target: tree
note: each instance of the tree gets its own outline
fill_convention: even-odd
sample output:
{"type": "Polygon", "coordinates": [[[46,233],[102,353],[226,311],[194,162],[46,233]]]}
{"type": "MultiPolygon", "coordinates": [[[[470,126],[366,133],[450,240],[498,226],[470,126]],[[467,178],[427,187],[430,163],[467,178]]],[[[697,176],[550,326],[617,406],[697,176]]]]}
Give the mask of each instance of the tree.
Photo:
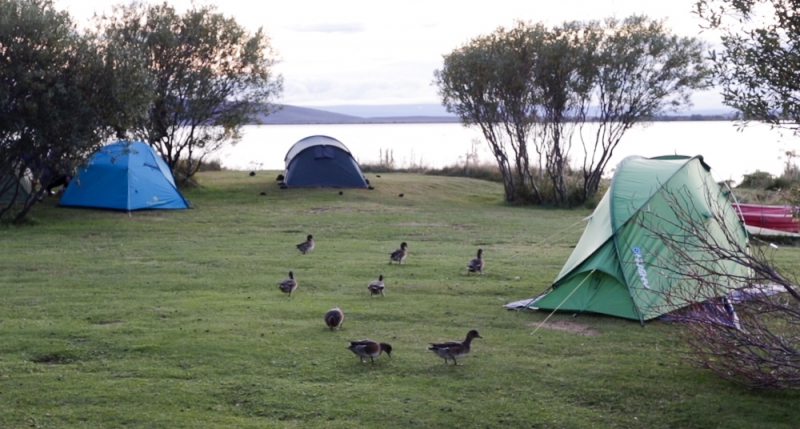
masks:
{"type": "Polygon", "coordinates": [[[136,65],[124,60],[124,55],[114,56],[94,43],[92,39],[77,32],[69,15],[55,10],[51,0],[0,0],[0,177],[11,179],[0,181],[0,193],[12,196],[7,203],[0,205],[0,217],[11,217],[17,221],[23,219],[45,191],[45,187],[55,174],[73,171],[117,129],[122,128],[139,113],[144,111],[144,105],[137,103],[137,98],[127,99],[124,94],[146,93],[145,85],[137,79],[136,65]],[[29,195],[20,194],[19,181],[25,175],[42,184],[29,195]]]}
{"type": "Polygon", "coordinates": [[[701,0],[696,3],[696,12],[706,23],[708,28],[720,33],[723,50],[713,54],[714,71],[723,96],[724,103],[738,110],[742,120],[763,122],[776,127],[784,127],[797,132],[800,121],[800,81],[797,76],[800,69],[800,16],[796,13],[799,5],[796,0],[701,0]]]}
{"type": "Polygon", "coordinates": [[[701,368],[709,369],[721,377],[746,386],[757,388],[800,389],[800,293],[789,276],[776,266],[770,255],[777,246],[753,246],[740,244],[734,235],[740,224],[732,225],[730,220],[738,218],[730,213],[735,208],[715,206],[707,192],[705,204],[687,204],[696,189],[683,189],[665,195],[671,211],[652,215],[652,221],[643,224],[650,234],[662,241],[669,249],[672,259],[663,261],[652,271],[671,278],[676,287],[666,298],[680,299],[682,305],[729,314],[735,306],[735,318],[733,323],[715,323],[713,318],[688,317],[680,334],[689,350],[688,361],[701,368]],[[716,227],[723,232],[722,237],[716,239],[710,228],[716,227]],[[743,266],[746,270],[726,269],[732,265],[743,266]],[[727,298],[733,291],[738,299],[727,298]],[[712,217],[714,222],[699,220],[712,217]],[[743,286],[752,286],[747,289],[735,290],[743,286]],[[662,227],[666,222],[671,228],[662,227]],[[694,297],[687,302],[686,296],[694,297]]]}
{"type": "MultiPolygon", "coordinates": [[[[670,34],[661,21],[654,21],[642,16],[633,16],[621,21],[610,19],[603,22],[568,22],[550,29],[541,24],[518,23],[510,32],[502,28],[489,35],[478,37],[444,57],[444,68],[434,73],[444,105],[459,116],[465,125],[479,125],[505,177],[511,172],[506,149],[511,148],[514,153],[517,180],[535,189],[538,203],[544,201],[536,182],[530,174],[527,150],[530,145],[536,150],[553,190],[550,201],[563,206],[572,203],[566,180],[574,137],[580,138],[584,150],[583,187],[575,202],[584,202],[597,192],[600,181],[614,150],[628,129],[659,114],[687,107],[691,90],[703,88],[708,84],[709,70],[703,56],[704,44],[692,38],[680,38],[670,34]],[[583,131],[588,123],[595,129],[593,138],[584,136],[583,131]]],[[[513,177],[507,177],[506,181],[506,200],[513,196],[513,177]]]]}
{"type": "Polygon", "coordinates": [[[530,165],[527,145],[531,128],[535,122],[538,94],[531,88],[533,68],[536,52],[530,50],[530,33],[540,33],[546,30],[541,24],[531,28],[519,22],[516,27],[510,30],[500,28],[490,35],[478,37],[444,57],[443,69],[435,71],[435,81],[439,88],[439,93],[448,111],[457,114],[465,126],[476,125],[480,128],[498,165],[504,181],[505,201],[516,202],[529,189],[533,191],[537,200],[542,201],[536,182],[530,172],[530,165]]]}
{"type": "Polygon", "coordinates": [[[552,186],[552,199],[555,204],[565,207],[571,203],[566,177],[569,170],[570,152],[575,131],[586,121],[589,112],[596,71],[594,63],[594,55],[602,38],[602,34],[594,23],[585,24],[577,22],[570,22],[554,28],[545,34],[543,42],[538,51],[539,60],[536,64],[532,86],[541,94],[539,98],[541,104],[536,108],[541,114],[535,126],[537,131],[533,133],[536,148],[540,158],[544,158],[545,170],[552,186]]]}
{"type": "Polygon", "coordinates": [[[240,138],[241,126],[275,110],[275,106],[269,103],[282,92],[282,78],[272,76],[272,68],[275,62],[269,39],[260,28],[252,35],[232,19],[217,13],[214,6],[193,6],[183,14],[178,14],[174,8],[165,3],[160,5],[135,4],[115,8],[113,14],[100,19],[98,28],[110,45],[130,51],[137,51],[146,61],[154,87],[147,118],[128,130],[134,137],[147,142],[157,150],[175,172],[180,172],[180,179],[187,179],[197,172],[205,158],[229,142],[236,143],[240,138]]]}
{"type": "Polygon", "coordinates": [[[595,70],[592,101],[596,104],[596,112],[593,116],[595,135],[583,144],[584,151],[583,174],[583,201],[596,193],[613,152],[626,132],[635,125],[649,121],[656,116],[681,110],[691,105],[690,95],[695,90],[708,88],[711,72],[704,54],[707,45],[694,38],[672,35],[662,22],[635,15],[622,20],[607,19],[602,26],[591,26],[602,32],[602,39],[593,55],[592,63],[595,70]]]}

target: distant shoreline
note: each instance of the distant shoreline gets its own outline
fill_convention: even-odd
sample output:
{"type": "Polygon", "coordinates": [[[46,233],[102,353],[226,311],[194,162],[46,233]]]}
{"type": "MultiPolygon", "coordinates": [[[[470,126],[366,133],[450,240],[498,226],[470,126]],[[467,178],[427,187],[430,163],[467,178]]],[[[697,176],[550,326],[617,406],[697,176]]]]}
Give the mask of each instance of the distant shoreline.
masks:
{"type": "MultiPolygon", "coordinates": [[[[329,111],[288,105],[284,105],[282,109],[269,115],[259,117],[249,125],[325,125],[348,124],[429,124],[460,123],[460,118],[453,115],[404,115],[396,109],[391,112],[400,114],[369,117],[357,116],[329,111]]],[[[652,122],[690,121],[733,121],[733,115],[715,114],[706,115],[702,114],[690,114],[686,115],[665,115],[654,118],[652,122]]],[[[374,112],[368,110],[364,111],[371,114],[380,113],[381,109],[377,108],[374,112]]],[[[586,122],[594,122],[590,120],[586,122]]]]}
{"type": "MultiPolygon", "coordinates": [[[[435,124],[460,123],[459,118],[416,117],[401,117],[399,118],[359,118],[359,120],[345,121],[329,121],[321,120],[317,121],[303,120],[274,120],[248,123],[248,125],[369,125],[392,124],[435,124]]],[[[731,117],[713,115],[715,116],[692,115],[693,116],[667,116],[657,117],[645,122],[713,122],[719,121],[732,122],[736,120],[731,117]]],[[[595,121],[590,119],[586,121],[590,123],[595,121]]]]}

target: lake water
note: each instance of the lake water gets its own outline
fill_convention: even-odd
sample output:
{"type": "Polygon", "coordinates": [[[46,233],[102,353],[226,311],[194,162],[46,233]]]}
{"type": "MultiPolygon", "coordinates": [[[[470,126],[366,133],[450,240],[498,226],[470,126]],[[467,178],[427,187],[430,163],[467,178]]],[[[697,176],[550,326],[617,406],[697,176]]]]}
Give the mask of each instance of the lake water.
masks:
{"type": "MultiPolygon", "coordinates": [[[[480,161],[494,162],[479,130],[454,123],[443,124],[353,124],[331,125],[261,125],[244,127],[244,137],[239,144],[223,148],[216,156],[225,168],[237,170],[283,170],[285,154],[295,142],[312,135],[325,135],[333,137],[345,144],[359,163],[377,163],[382,153],[388,151],[393,155],[396,168],[417,165],[438,168],[458,163],[476,145],[480,161]]],[[[742,176],[758,170],[780,175],[783,170],[786,151],[800,149],[800,139],[789,133],[781,133],[759,124],[749,126],[740,132],[732,122],[716,121],[689,121],[685,122],[654,122],[645,127],[637,126],[626,133],[613,155],[607,172],[628,155],[654,156],[675,154],[688,155],[703,155],[717,180],[729,179],[739,182],[742,176]]],[[[578,162],[582,161],[582,147],[574,146],[570,158],[578,162]]]]}

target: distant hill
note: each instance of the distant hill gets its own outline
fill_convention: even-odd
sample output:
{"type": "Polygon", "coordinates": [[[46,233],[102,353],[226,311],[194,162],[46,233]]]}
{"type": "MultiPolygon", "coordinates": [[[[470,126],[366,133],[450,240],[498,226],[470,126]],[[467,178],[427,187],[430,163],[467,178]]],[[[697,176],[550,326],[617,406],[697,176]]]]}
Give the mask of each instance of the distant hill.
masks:
{"type": "Polygon", "coordinates": [[[360,117],[365,118],[391,118],[414,117],[449,117],[456,118],[456,116],[448,112],[445,107],[440,104],[430,103],[424,103],[420,104],[379,105],[343,105],[321,106],[313,106],[310,108],[331,112],[360,117]]]}
{"type": "Polygon", "coordinates": [[[269,115],[259,117],[259,122],[263,124],[323,124],[346,123],[358,123],[362,118],[319,110],[287,105],[284,105],[282,110],[269,115]]]}
{"type": "Polygon", "coordinates": [[[284,105],[282,110],[267,116],[260,117],[260,123],[265,124],[353,124],[380,123],[427,123],[458,122],[458,118],[454,116],[425,116],[421,115],[409,116],[390,116],[362,117],[322,110],[296,106],[284,105]]]}
{"type": "MultiPolygon", "coordinates": [[[[329,106],[313,108],[288,105],[284,105],[281,111],[260,118],[260,124],[294,124],[298,125],[307,124],[366,124],[389,123],[459,123],[459,117],[447,113],[442,106],[431,104],[420,104],[418,105],[350,106],[329,106]]],[[[684,112],[657,117],[654,121],[701,121],[732,120],[733,114],[729,109],[707,109],[684,112]]]]}

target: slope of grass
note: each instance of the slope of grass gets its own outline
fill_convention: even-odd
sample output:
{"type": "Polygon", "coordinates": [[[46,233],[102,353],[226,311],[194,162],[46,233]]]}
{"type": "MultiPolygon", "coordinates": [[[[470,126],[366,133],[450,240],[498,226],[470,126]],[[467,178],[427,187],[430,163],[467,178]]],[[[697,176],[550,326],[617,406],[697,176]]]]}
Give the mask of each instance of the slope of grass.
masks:
{"type": "MultiPolygon", "coordinates": [[[[589,327],[596,335],[544,328],[530,335],[548,314],[506,311],[502,303],[538,294],[556,276],[583,229],[581,221],[589,212],[508,207],[501,202],[502,185],[470,179],[399,174],[369,175],[376,190],[278,189],[274,172],[208,172],[199,176],[200,187],[183,192],[196,209],[179,211],[118,212],[55,208],[50,199],[33,211],[34,225],[0,230],[0,428],[40,427],[44,428],[351,427],[702,428],[794,428],[799,417],[796,393],[745,390],[683,363],[672,332],[677,326],[656,321],[642,328],[635,322],[600,316],[555,314],[545,326],[589,327]],[[463,366],[449,366],[426,349],[427,342],[462,338],[470,328],[481,332],[463,366]],[[348,339],[370,338],[394,345],[392,359],[382,354],[374,364],[364,363],[345,349],[348,339]],[[464,267],[479,247],[485,250],[486,275],[468,277],[464,267]],[[342,331],[327,330],[321,315],[335,305],[346,314],[342,331]],[[279,292],[276,285],[292,269],[300,285],[291,298],[279,292]],[[388,265],[388,253],[408,241],[410,254],[403,266],[388,265]],[[371,298],[365,285],[383,273],[387,296],[371,298]],[[293,247],[311,233],[318,242],[315,251],[303,256],[293,247]]],[[[778,255],[785,266],[797,270],[797,249],[785,248],[778,255]]]]}

